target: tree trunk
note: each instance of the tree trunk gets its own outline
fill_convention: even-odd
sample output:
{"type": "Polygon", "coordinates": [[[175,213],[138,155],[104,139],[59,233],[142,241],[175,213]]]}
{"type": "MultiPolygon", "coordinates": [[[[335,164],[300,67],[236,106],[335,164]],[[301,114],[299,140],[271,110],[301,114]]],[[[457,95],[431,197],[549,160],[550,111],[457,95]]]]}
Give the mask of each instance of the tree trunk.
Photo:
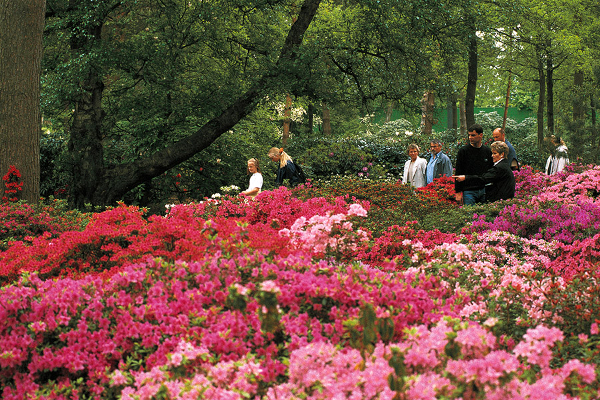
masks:
{"type": "MultiPolygon", "coordinates": [[[[18,197],[33,205],[39,203],[40,187],[40,144],[41,124],[40,101],[40,83],[42,48],[42,40],[46,4],[44,0],[29,0],[25,1],[7,0],[0,0],[0,144],[0,173],[3,177],[8,171],[10,165],[14,165],[20,172],[23,189],[18,197]]],[[[0,193],[4,193],[1,187],[0,193]]]]}
{"type": "Polygon", "coordinates": [[[307,115],[308,125],[307,129],[308,137],[312,136],[314,124],[314,116],[315,108],[312,102],[310,102],[308,106],[307,115]]]}
{"type": "Polygon", "coordinates": [[[322,105],[322,110],[323,130],[323,134],[327,136],[327,135],[331,135],[332,132],[330,120],[330,111],[325,102],[323,102],[322,105]]]}
{"type": "MultiPolygon", "coordinates": [[[[546,73],[547,99],[547,104],[546,108],[547,112],[547,126],[549,135],[553,135],[555,130],[554,112],[553,93],[553,59],[551,55],[548,55],[547,60],[546,73]]],[[[550,46],[548,43],[548,49],[550,46]]]]}
{"type": "Polygon", "coordinates": [[[286,93],[286,98],[284,112],[283,128],[282,143],[284,148],[287,147],[287,143],[289,138],[290,133],[291,119],[291,115],[292,99],[290,95],[286,93]]]}
{"type": "Polygon", "coordinates": [[[461,91],[459,98],[459,104],[460,126],[460,137],[467,137],[467,130],[468,128],[466,116],[465,97],[464,93],[462,92],[461,91]]]}
{"type": "Polygon", "coordinates": [[[457,98],[456,94],[448,95],[447,114],[447,129],[452,130],[455,132],[458,128],[457,109],[457,98]]]}
{"type": "Polygon", "coordinates": [[[466,120],[467,128],[475,123],[474,110],[474,106],[477,82],[478,65],[477,42],[477,38],[475,28],[473,25],[469,45],[468,72],[468,77],[466,90],[465,107],[466,120]]]}
{"type": "Polygon", "coordinates": [[[433,116],[434,108],[434,93],[429,91],[423,94],[422,103],[421,133],[425,135],[430,137],[432,133],[432,129],[434,122],[434,114],[433,116]]]}
{"type": "Polygon", "coordinates": [[[506,123],[508,110],[510,101],[510,93],[511,87],[512,75],[510,71],[509,70],[507,89],[505,100],[505,104],[504,111],[502,126],[502,132],[505,132],[506,123]]]}
{"type": "Polygon", "coordinates": [[[390,100],[387,104],[385,120],[385,122],[390,122],[393,114],[394,107],[394,103],[391,101],[390,100]]]}
{"type": "MultiPolygon", "coordinates": [[[[218,138],[234,126],[254,109],[262,97],[263,90],[279,77],[266,71],[264,75],[251,87],[220,114],[206,123],[196,132],[144,158],[128,164],[122,164],[105,170],[93,193],[86,194],[88,203],[96,205],[110,205],[122,198],[125,193],[152,178],[187,160],[210,145],[218,138]]],[[[301,44],[305,33],[314,17],[320,4],[321,0],[305,0],[301,8],[296,21],[291,27],[279,55],[275,70],[280,69],[283,62],[293,63],[297,61],[296,51],[301,44]]]]}
{"type": "Polygon", "coordinates": [[[573,121],[583,120],[585,118],[584,99],[582,95],[583,91],[582,89],[584,81],[584,74],[582,70],[577,70],[574,74],[574,86],[573,109],[573,121]]]}
{"type": "Polygon", "coordinates": [[[538,74],[539,94],[537,114],[537,133],[538,147],[542,146],[544,139],[544,108],[546,100],[546,83],[544,67],[542,58],[538,56],[538,74]]]}
{"type": "Polygon", "coordinates": [[[596,103],[594,97],[592,96],[590,100],[590,108],[592,131],[592,147],[596,147],[596,138],[597,132],[596,121],[597,117],[596,112],[596,103]]]}

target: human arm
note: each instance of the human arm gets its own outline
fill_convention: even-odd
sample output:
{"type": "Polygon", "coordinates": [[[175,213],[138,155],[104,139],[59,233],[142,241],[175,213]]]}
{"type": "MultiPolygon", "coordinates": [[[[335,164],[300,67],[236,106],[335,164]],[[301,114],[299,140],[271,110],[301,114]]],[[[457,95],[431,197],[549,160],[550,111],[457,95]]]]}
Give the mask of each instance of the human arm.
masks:
{"type": "Polygon", "coordinates": [[[254,196],[260,192],[260,188],[256,187],[252,188],[250,188],[241,192],[241,194],[245,195],[246,196],[254,196]]]}
{"type": "Polygon", "coordinates": [[[453,178],[458,182],[466,182],[470,184],[486,185],[500,181],[507,178],[509,174],[512,174],[510,167],[507,160],[503,159],[502,161],[488,169],[487,171],[480,175],[454,175],[453,178]]]}
{"type": "Polygon", "coordinates": [[[442,176],[450,177],[453,173],[452,164],[449,158],[449,157],[444,154],[444,157],[441,159],[442,163],[442,176]]]}
{"type": "Polygon", "coordinates": [[[259,193],[263,185],[263,179],[262,174],[258,173],[255,173],[251,176],[248,188],[244,191],[240,193],[247,196],[253,197],[259,193]]]}

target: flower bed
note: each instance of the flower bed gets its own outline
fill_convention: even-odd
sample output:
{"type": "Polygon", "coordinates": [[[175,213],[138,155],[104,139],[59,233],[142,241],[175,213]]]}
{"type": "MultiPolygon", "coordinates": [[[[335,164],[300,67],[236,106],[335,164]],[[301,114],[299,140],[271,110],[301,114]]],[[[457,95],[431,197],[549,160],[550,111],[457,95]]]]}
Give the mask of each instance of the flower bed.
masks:
{"type": "MultiPolygon", "coordinates": [[[[566,224],[574,229],[573,239],[561,235],[559,240],[518,229],[518,218],[509,219],[510,207],[492,222],[480,217],[461,235],[418,230],[415,223],[391,226],[375,235],[367,229],[374,199],[368,190],[360,201],[349,196],[308,197],[305,187],[302,200],[285,188],[262,193],[252,202],[230,197],[171,208],[165,215],[145,217],[143,210],[125,205],[94,215],[86,226],[10,243],[0,254],[0,383],[2,398],[193,399],[436,399],[587,399],[599,397],[600,305],[597,240],[593,223],[566,224]]],[[[593,192],[566,189],[554,200],[567,207],[595,203],[593,192]]],[[[548,186],[517,201],[520,210],[533,212],[555,186],[548,186]]],[[[529,171],[521,181],[544,179],[529,171]]],[[[571,174],[592,174],[588,168],[571,174]]]]}

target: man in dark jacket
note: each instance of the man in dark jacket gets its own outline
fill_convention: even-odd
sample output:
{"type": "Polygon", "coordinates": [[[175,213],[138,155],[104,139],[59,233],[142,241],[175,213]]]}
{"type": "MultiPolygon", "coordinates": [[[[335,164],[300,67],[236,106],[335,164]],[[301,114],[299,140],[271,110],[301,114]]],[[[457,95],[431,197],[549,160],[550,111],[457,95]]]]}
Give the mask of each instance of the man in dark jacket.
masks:
{"type": "MultiPolygon", "coordinates": [[[[493,165],[490,148],[483,144],[483,127],[477,123],[468,128],[468,136],[469,144],[462,146],[457,153],[455,175],[480,175],[486,172],[493,165]]],[[[479,182],[474,181],[464,182],[456,180],[455,184],[456,200],[461,204],[468,205],[485,202],[485,190],[484,185],[479,182]]]]}
{"type": "Polygon", "coordinates": [[[485,196],[486,202],[491,202],[513,198],[515,193],[515,180],[508,158],[509,149],[505,142],[496,141],[491,144],[492,159],[495,164],[482,175],[454,175],[457,182],[464,182],[476,185],[485,185],[485,196]]]}

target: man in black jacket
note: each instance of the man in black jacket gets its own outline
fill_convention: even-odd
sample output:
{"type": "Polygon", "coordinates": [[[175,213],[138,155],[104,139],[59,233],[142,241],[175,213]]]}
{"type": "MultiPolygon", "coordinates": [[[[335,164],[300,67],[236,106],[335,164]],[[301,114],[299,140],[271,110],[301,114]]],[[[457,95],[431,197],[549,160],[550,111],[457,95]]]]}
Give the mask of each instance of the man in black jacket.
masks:
{"type": "Polygon", "coordinates": [[[481,175],[454,175],[457,182],[464,182],[476,185],[485,185],[485,196],[486,202],[491,202],[513,198],[515,193],[515,179],[509,161],[507,160],[509,149],[505,142],[495,141],[491,145],[492,158],[494,165],[481,175]]]}
{"type": "MultiPolygon", "coordinates": [[[[477,123],[468,128],[468,136],[469,144],[462,146],[458,151],[456,159],[455,172],[456,175],[480,175],[484,173],[493,166],[490,148],[483,144],[483,127],[477,123]]],[[[455,183],[456,199],[459,203],[467,205],[485,202],[485,189],[482,183],[474,181],[462,182],[457,180],[455,183]]]]}

